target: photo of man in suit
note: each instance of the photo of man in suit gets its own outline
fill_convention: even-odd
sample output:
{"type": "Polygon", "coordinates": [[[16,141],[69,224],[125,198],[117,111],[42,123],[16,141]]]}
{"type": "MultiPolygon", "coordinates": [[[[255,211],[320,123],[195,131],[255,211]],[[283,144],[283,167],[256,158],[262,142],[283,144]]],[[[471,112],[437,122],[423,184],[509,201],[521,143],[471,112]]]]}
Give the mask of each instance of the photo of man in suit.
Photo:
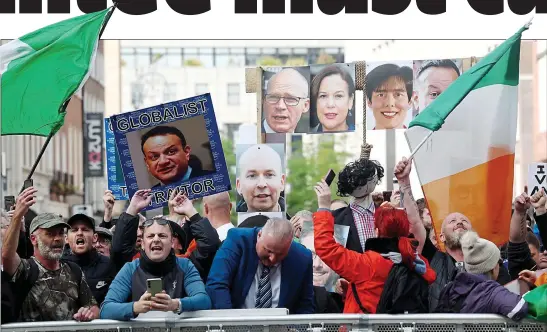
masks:
{"type": "Polygon", "coordinates": [[[228,231],[227,237],[214,259],[206,285],[206,289],[213,303],[213,309],[287,308],[290,314],[311,314],[315,312],[313,284],[313,268],[312,253],[300,244],[293,241],[293,229],[291,223],[285,219],[273,218],[268,220],[262,229],[256,228],[235,228],[228,231]]]}
{"type": "Polygon", "coordinates": [[[141,139],[141,148],[146,166],[149,173],[160,182],[151,188],[177,183],[198,177],[213,174],[215,171],[208,171],[200,169],[193,169],[189,164],[191,153],[191,147],[187,145],[185,137],[179,129],[171,126],[157,126],[152,129],[143,135],[141,139]]]}
{"type": "Polygon", "coordinates": [[[297,70],[292,68],[285,68],[273,76],[269,79],[263,100],[263,113],[262,132],[267,134],[276,133],[294,133],[301,118],[303,113],[308,112],[310,107],[309,90],[309,67],[307,78],[297,70]]]}

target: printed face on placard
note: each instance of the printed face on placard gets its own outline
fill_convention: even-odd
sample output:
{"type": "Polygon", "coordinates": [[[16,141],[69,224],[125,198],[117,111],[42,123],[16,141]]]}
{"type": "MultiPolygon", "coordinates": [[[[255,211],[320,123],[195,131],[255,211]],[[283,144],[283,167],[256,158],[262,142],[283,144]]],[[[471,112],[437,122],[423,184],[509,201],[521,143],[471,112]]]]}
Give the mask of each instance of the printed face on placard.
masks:
{"type": "Polygon", "coordinates": [[[183,144],[183,136],[179,136],[173,129],[173,133],[169,133],[168,131],[156,133],[144,139],[142,148],[145,162],[149,173],[162,183],[167,184],[175,183],[181,180],[188,171],[188,164],[191,150],[190,146],[183,144]]]}
{"type": "Polygon", "coordinates": [[[259,144],[257,145],[238,145],[236,148],[237,165],[236,186],[238,197],[237,212],[280,212],[284,211],[284,201],[282,197],[285,183],[284,162],[284,146],[281,144],[259,144]]]}
{"type": "Polygon", "coordinates": [[[367,64],[366,88],[367,100],[367,129],[403,129],[407,127],[412,115],[410,111],[412,106],[411,101],[413,93],[413,74],[411,61],[405,61],[394,63],[371,63],[367,64]]]}
{"type": "Polygon", "coordinates": [[[333,64],[331,65],[315,65],[310,67],[312,77],[311,90],[310,94],[311,98],[310,132],[342,132],[353,131],[355,127],[355,64],[333,64]]]}
{"type": "Polygon", "coordinates": [[[111,120],[129,197],[133,196],[138,189],[152,189],[152,203],[145,210],[155,209],[167,205],[171,192],[176,189],[180,192],[187,195],[190,200],[230,190],[230,182],[210,95],[206,94],[131,112],[116,114],[111,120]]]}
{"type": "Polygon", "coordinates": [[[309,112],[310,104],[309,93],[310,71],[309,67],[295,67],[293,68],[276,68],[264,69],[264,74],[263,78],[264,84],[262,105],[263,110],[262,133],[284,133],[309,132],[308,118],[302,117],[309,112]]]}
{"type": "Polygon", "coordinates": [[[463,61],[459,59],[443,59],[441,60],[420,60],[414,61],[414,90],[413,103],[414,109],[413,118],[428,106],[456,80],[461,74],[463,70],[463,61]]]}

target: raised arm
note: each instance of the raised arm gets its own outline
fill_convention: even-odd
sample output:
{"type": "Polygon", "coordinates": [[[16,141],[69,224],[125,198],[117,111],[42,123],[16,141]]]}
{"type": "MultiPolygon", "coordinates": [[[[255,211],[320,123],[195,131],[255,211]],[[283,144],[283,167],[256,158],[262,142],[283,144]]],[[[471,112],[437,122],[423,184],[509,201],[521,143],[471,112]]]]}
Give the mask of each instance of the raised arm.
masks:
{"type": "Polygon", "coordinates": [[[36,203],[36,197],[35,195],[38,190],[33,187],[29,187],[22,192],[18,197],[16,203],[15,211],[12,218],[3,240],[2,251],[2,259],[3,271],[7,273],[10,277],[14,275],[21,262],[21,259],[17,252],[21,227],[21,220],[28,211],[30,207],[36,203]]]}
{"type": "Polygon", "coordinates": [[[403,157],[403,159],[395,166],[394,173],[399,182],[400,189],[404,208],[407,214],[410,225],[410,231],[418,242],[419,240],[419,245],[417,249],[418,253],[421,253],[426,240],[427,233],[419,214],[418,206],[412,192],[410,180],[410,175],[412,162],[403,157]]]}

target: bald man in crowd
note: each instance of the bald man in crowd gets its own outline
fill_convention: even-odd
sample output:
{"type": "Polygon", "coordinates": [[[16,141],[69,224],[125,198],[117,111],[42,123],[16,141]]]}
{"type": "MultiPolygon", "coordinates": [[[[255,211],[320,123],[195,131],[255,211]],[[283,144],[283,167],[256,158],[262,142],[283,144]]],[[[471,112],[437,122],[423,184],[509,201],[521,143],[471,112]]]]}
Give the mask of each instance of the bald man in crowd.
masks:
{"type": "Polygon", "coordinates": [[[302,114],[308,112],[310,107],[309,90],[309,80],[296,70],[291,68],[286,68],[275,74],[268,82],[263,104],[263,112],[264,120],[262,124],[262,132],[267,133],[294,133],[302,114]]]}
{"type": "Polygon", "coordinates": [[[281,212],[285,211],[285,205],[281,194],[284,190],[285,178],[283,171],[281,157],[275,150],[268,145],[264,144],[258,144],[250,147],[239,157],[236,181],[236,188],[239,196],[244,197],[242,201],[238,202],[236,212],[281,212]]]}
{"type": "Polygon", "coordinates": [[[230,219],[232,204],[230,200],[230,196],[228,192],[220,193],[204,197],[202,201],[203,205],[203,209],[205,216],[216,230],[221,242],[226,239],[228,231],[234,227],[230,219]]]}

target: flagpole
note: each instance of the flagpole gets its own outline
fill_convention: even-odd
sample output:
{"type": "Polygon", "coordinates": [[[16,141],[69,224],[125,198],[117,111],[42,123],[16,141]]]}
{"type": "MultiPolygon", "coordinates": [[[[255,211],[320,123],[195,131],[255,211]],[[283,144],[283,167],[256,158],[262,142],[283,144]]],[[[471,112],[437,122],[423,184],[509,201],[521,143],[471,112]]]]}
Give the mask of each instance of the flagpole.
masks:
{"type": "Polygon", "coordinates": [[[413,157],[418,151],[426,142],[432,135],[434,132],[435,131],[430,131],[430,133],[419,143],[411,154],[408,158],[409,161],[411,161],[413,157]]]}
{"type": "MultiPolygon", "coordinates": [[[[46,149],[49,144],[55,133],[52,130],[48,136],[45,142],[40,151],[38,156],[33,165],[27,177],[27,181],[31,179],[46,149]]],[[[115,1],[111,11],[107,15],[99,33],[99,39],[100,39],[112,14],[117,7],[118,3],[119,2],[115,1]]],[[[66,112],[66,108],[72,97],[68,98],[63,104],[61,108],[62,109],[61,113],[66,112]]],[[[21,193],[24,189],[24,184],[20,192],[21,193]]],[[[83,91],[83,86],[82,89],[83,91]]]]}

